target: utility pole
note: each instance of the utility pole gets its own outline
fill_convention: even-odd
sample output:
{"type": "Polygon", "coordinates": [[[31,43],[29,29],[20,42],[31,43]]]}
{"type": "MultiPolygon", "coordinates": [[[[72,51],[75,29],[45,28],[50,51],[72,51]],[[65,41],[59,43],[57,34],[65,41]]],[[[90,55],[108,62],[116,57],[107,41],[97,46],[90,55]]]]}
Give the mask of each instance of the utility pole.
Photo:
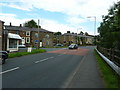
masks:
{"type": "Polygon", "coordinates": [[[38,20],[38,38],[37,49],[39,49],[40,43],[40,36],[39,33],[40,35],[39,24],[39,18],[38,20]]]}
{"type": "Polygon", "coordinates": [[[96,36],[95,38],[96,30],[96,16],[90,16],[86,18],[94,18],[94,40],[96,43],[96,36]]]}

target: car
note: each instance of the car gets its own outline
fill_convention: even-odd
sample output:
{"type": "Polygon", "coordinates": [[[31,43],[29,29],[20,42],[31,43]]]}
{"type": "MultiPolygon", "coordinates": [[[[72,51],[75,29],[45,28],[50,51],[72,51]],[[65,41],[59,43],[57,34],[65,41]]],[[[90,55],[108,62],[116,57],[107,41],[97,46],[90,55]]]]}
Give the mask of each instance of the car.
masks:
{"type": "Polygon", "coordinates": [[[78,45],[76,44],[72,44],[67,48],[72,49],[78,49],[78,45]]]}
{"type": "Polygon", "coordinates": [[[27,46],[23,45],[18,45],[18,48],[25,48],[27,46]]]}
{"type": "Polygon", "coordinates": [[[7,58],[8,58],[8,53],[10,52],[4,51],[0,51],[0,64],[4,64],[5,63],[7,58]]]}
{"type": "Polygon", "coordinates": [[[65,45],[61,44],[56,44],[55,47],[63,47],[65,45]]]}

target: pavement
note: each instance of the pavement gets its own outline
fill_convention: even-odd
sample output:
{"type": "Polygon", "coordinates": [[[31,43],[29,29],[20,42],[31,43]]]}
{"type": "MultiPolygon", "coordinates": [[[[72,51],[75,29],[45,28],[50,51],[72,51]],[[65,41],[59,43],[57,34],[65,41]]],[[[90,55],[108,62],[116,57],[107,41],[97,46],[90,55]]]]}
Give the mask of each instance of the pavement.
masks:
{"type": "Polygon", "coordinates": [[[89,51],[88,54],[83,57],[82,61],[79,65],[72,79],[71,78],[71,82],[68,86],[68,88],[104,88],[103,82],[100,76],[100,74],[97,64],[96,59],[94,55],[94,47],[90,48],[89,47],[89,51]]]}
{"type": "Polygon", "coordinates": [[[2,72],[0,72],[0,75],[2,75],[2,87],[5,88],[103,88],[104,86],[102,80],[100,76],[95,57],[93,53],[94,47],[90,46],[87,47],[80,47],[80,48],[76,50],[60,49],[61,48],[55,49],[46,49],[47,51],[48,52],[44,53],[30,55],[19,57],[8,59],[6,63],[2,67],[2,72]]]}

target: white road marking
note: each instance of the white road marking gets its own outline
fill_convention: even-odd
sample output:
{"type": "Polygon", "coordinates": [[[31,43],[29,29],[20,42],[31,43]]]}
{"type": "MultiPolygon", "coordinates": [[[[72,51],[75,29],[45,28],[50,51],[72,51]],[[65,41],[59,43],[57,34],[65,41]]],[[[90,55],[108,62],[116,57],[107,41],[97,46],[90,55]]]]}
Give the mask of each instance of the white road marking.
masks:
{"type": "Polygon", "coordinates": [[[19,67],[17,67],[12,69],[11,69],[1,72],[0,73],[1,74],[2,74],[13,71],[19,69],[19,67]]]}
{"type": "Polygon", "coordinates": [[[36,63],[43,62],[49,59],[53,58],[55,57],[51,57],[44,59],[34,62],[36,63]]]}
{"type": "Polygon", "coordinates": [[[62,56],[64,54],[61,54],[57,56],[62,56]]]}

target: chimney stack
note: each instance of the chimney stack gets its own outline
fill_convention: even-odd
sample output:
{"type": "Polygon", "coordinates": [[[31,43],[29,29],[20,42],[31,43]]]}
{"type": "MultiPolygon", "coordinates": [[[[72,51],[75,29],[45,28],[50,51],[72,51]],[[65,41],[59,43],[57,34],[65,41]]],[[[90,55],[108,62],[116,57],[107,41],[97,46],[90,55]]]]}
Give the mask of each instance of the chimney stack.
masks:
{"type": "Polygon", "coordinates": [[[10,21],[10,26],[12,26],[11,22],[10,21]]]}
{"type": "Polygon", "coordinates": [[[22,27],[22,24],[20,24],[20,27],[22,27]]]}

